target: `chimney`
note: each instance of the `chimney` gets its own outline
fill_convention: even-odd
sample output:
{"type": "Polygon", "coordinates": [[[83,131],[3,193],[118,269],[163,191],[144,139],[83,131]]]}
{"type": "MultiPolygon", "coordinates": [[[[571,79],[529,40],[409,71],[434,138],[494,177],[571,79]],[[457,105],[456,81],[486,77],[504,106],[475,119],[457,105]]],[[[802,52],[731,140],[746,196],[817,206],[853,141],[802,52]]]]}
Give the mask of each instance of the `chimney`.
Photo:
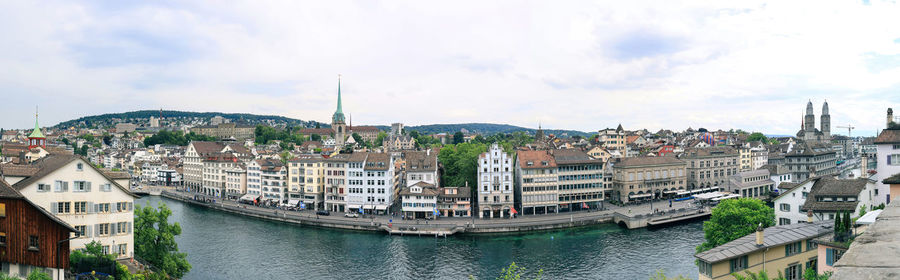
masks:
{"type": "Polygon", "coordinates": [[[861,175],[860,173],[860,178],[868,178],[868,168],[867,170],[868,163],[868,159],[866,155],[862,155],[861,158],[860,165],[860,169],[861,175]]]}
{"type": "Polygon", "coordinates": [[[809,223],[813,223],[813,212],[810,210],[808,210],[807,213],[807,222],[809,223]]]}
{"type": "Polygon", "coordinates": [[[756,245],[758,246],[762,246],[764,243],[764,238],[762,222],[761,224],[760,222],[756,231],[756,245]]]}
{"type": "Polygon", "coordinates": [[[890,125],[893,121],[893,113],[892,108],[888,108],[887,115],[887,127],[885,128],[890,128],[890,125]]]}
{"type": "Polygon", "coordinates": [[[430,149],[426,149],[426,156],[430,156],[430,153],[431,149],[429,148],[430,149]]]}

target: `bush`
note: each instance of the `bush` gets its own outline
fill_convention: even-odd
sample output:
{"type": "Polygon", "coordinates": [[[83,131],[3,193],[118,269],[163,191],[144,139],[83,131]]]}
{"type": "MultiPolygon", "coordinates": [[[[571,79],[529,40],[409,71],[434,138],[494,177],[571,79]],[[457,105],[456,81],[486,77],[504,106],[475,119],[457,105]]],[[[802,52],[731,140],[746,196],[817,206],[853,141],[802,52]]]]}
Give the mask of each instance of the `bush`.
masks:
{"type": "Polygon", "coordinates": [[[35,271],[28,275],[27,280],[52,280],[52,278],[46,273],[38,271],[35,271]]]}

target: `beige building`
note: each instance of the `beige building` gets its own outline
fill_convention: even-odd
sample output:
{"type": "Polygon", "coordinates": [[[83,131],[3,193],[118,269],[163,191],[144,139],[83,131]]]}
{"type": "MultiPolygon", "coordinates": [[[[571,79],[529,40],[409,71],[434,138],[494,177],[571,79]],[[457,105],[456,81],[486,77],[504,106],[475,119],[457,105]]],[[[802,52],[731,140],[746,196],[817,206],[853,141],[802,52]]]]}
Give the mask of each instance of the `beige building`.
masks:
{"type": "Polygon", "coordinates": [[[216,125],[200,126],[191,128],[191,132],[198,134],[209,136],[219,139],[235,138],[237,140],[245,140],[254,138],[255,126],[247,124],[225,123],[221,123],[216,125]]]}
{"type": "Polygon", "coordinates": [[[247,173],[246,168],[243,163],[237,163],[236,165],[230,168],[224,168],[225,180],[225,188],[226,196],[230,199],[236,199],[242,196],[247,193],[247,173]]]}
{"type": "Polygon", "coordinates": [[[534,214],[557,213],[558,193],[558,173],[557,165],[553,157],[547,151],[517,151],[515,179],[516,180],[515,191],[515,201],[516,205],[521,211],[521,215],[534,214]]]}
{"type": "Polygon", "coordinates": [[[800,280],[804,271],[809,268],[817,269],[818,257],[817,243],[813,242],[816,238],[834,232],[830,222],[818,222],[816,223],[803,223],[771,227],[763,229],[758,229],[756,233],[750,234],[706,251],[694,255],[698,261],[700,280],[716,279],[736,279],[730,274],[735,273],[746,276],[746,271],[757,273],[764,270],[770,276],[784,275],[785,279],[800,280]]]}
{"type": "Polygon", "coordinates": [[[626,134],[620,123],[616,129],[605,129],[599,131],[599,140],[604,148],[611,150],[625,151],[626,145],[626,134]]]}
{"type": "Polygon", "coordinates": [[[70,242],[70,250],[84,249],[85,245],[93,241],[101,242],[103,253],[115,255],[118,259],[134,257],[133,219],[134,221],[133,202],[136,197],[128,189],[128,179],[116,181],[79,156],[69,155],[51,155],[35,163],[28,174],[15,174],[22,177],[12,178],[15,182],[12,186],[35,204],[47,210],[79,231],[70,242]]]}
{"type": "Polygon", "coordinates": [[[339,154],[326,159],[325,160],[325,184],[324,197],[325,209],[335,212],[345,212],[346,206],[345,196],[346,192],[348,163],[352,155],[348,154],[339,154]]]}
{"type": "Polygon", "coordinates": [[[729,183],[727,186],[727,191],[735,194],[739,194],[743,197],[748,198],[753,198],[764,199],[770,191],[774,191],[775,183],[771,178],[768,169],[760,169],[758,170],[741,172],[729,178],[729,183]]]}
{"type": "Polygon", "coordinates": [[[612,163],[614,176],[613,183],[612,199],[624,202],[628,202],[662,198],[674,195],[678,192],[685,190],[686,179],[685,174],[685,162],[674,157],[664,156],[662,157],[639,157],[619,159],[612,163]]]}
{"type": "Polygon", "coordinates": [[[226,188],[226,170],[230,170],[236,168],[240,163],[237,157],[230,153],[219,153],[209,155],[203,159],[203,166],[201,192],[207,195],[218,197],[226,198],[227,189],[226,188]]]}
{"type": "MultiPolygon", "coordinates": [[[[733,148],[725,146],[718,147],[696,148],[687,149],[679,158],[685,161],[687,172],[687,190],[706,189],[718,189],[727,187],[729,177],[738,173],[741,168],[739,163],[740,157],[740,153],[733,148]]],[[[749,154],[747,159],[749,165],[749,154]]]]}
{"type": "Polygon", "coordinates": [[[749,147],[742,146],[735,148],[738,150],[739,156],[739,163],[740,171],[746,171],[751,170],[752,164],[752,153],[749,147]]]}
{"type": "Polygon", "coordinates": [[[307,209],[324,209],[325,175],[325,158],[317,154],[304,154],[288,162],[289,169],[288,182],[289,187],[288,191],[292,200],[297,200],[302,201],[307,209]]]}
{"type": "Polygon", "coordinates": [[[557,165],[558,171],[558,194],[559,200],[558,202],[560,211],[576,211],[592,209],[597,209],[601,206],[599,202],[604,200],[607,189],[604,188],[603,179],[603,162],[593,158],[587,154],[579,150],[571,149],[559,149],[550,151],[557,165]]]}

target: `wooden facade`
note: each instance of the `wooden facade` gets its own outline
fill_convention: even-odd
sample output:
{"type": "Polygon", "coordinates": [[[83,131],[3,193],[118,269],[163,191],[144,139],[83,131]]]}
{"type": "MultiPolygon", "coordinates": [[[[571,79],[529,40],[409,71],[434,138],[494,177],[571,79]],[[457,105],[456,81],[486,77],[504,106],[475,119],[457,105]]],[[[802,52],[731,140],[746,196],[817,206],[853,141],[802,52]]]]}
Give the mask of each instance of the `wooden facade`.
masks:
{"type": "Polygon", "coordinates": [[[5,262],[52,268],[60,268],[67,269],[69,265],[69,241],[59,242],[68,239],[73,229],[50,217],[51,214],[42,211],[23,198],[0,197],[0,201],[5,207],[5,216],[0,217],[0,233],[5,234],[6,238],[5,244],[0,246],[0,261],[5,262]],[[29,244],[31,237],[37,237],[37,248],[30,248],[29,244]]]}

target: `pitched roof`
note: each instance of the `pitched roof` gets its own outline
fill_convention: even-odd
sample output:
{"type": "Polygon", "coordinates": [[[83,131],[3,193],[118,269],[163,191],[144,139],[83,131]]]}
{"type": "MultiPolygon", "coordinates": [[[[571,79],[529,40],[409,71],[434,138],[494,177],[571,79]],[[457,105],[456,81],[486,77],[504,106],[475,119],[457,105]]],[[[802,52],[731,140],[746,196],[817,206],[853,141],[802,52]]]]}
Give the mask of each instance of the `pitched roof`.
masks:
{"type": "Polygon", "coordinates": [[[824,235],[833,232],[833,224],[829,221],[821,221],[814,223],[799,223],[795,224],[769,227],[763,230],[763,245],[759,246],[756,243],[755,232],[711,249],[694,255],[697,258],[710,263],[715,263],[745,255],[768,248],[812,238],[824,235]]]}
{"type": "Polygon", "coordinates": [[[444,191],[440,192],[439,197],[470,197],[471,195],[471,187],[443,187],[445,188],[441,188],[441,190],[452,189],[457,189],[457,192],[454,194],[448,194],[444,191]]]}
{"type": "Polygon", "coordinates": [[[28,186],[73,161],[80,160],[84,162],[86,166],[88,166],[93,169],[115,186],[127,194],[137,198],[129,189],[117,183],[115,179],[111,178],[101,170],[80,156],[74,155],[49,155],[30,164],[40,169],[31,176],[30,176],[16,183],[12,187],[18,190],[20,190],[28,186]]]}
{"type": "Polygon", "coordinates": [[[686,150],[682,157],[691,158],[707,157],[712,156],[712,157],[731,156],[737,156],[739,155],[738,151],[731,147],[727,146],[714,146],[716,147],[694,148],[690,148],[686,150]]]}
{"type": "Polygon", "coordinates": [[[884,129],[875,139],[873,144],[900,144],[900,130],[894,129],[884,129]]]}
{"type": "Polygon", "coordinates": [[[30,200],[25,197],[17,190],[12,187],[4,181],[0,179],[0,198],[15,199],[19,199],[23,200],[27,203],[32,207],[40,212],[51,220],[75,233],[76,229],[64,221],[60,219],[56,216],[50,213],[45,209],[35,204],[30,200]]]}
{"type": "Polygon", "coordinates": [[[597,164],[602,163],[601,161],[593,158],[589,155],[581,150],[571,149],[560,149],[556,150],[551,150],[551,154],[558,165],[569,164],[586,164],[595,163],[597,164]]]}
{"type": "Polygon", "coordinates": [[[29,165],[9,164],[0,164],[0,171],[4,176],[25,177],[32,176],[39,171],[39,167],[29,165]]]}
{"type": "Polygon", "coordinates": [[[224,149],[225,145],[219,142],[201,141],[193,141],[189,144],[193,146],[199,155],[203,155],[212,153],[216,153],[220,152],[224,149]]]}
{"type": "Polygon", "coordinates": [[[107,177],[113,179],[131,179],[131,175],[128,173],[124,171],[114,171],[106,169],[101,169],[101,173],[102,173],[107,177]]]}
{"type": "Polygon", "coordinates": [[[881,181],[883,182],[881,183],[888,184],[900,184],[900,173],[898,173],[881,181]]]}
{"type": "Polygon", "coordinates": [[[674,165],[679,164],[683,165],[685,162],[677,158],[670,156],[660,156],[650,157],[644,156],[642,157],[632,157],[617,159],[617,162],[614,163],[614,167],[629,167],[634,166],[657,165],[674,165]]]}
{"type": "Polygon", "coordinates": [[[390,155],[385,153],[370,153],[367,158],[364,166],[364,170],[371,170],[384,171],[389,170],[390,166],[390,155]]]}
{"type": "Polygon", "coordinates": [[[785,156],[812,156],[826,154],[831,153],[835,153],[832,149],[830,144],[821,143],[817,142],[810,142],[804,141],[794,145],[795,146],[792,151],[785,156]]]}
{"type": "Polygon", "coordinates": [[[436,153],[431,153],[415,151],[411,151],[409,152],[405,152],[404,155],[406,162],[408,172],[429,172],[437,170],[437,157],[436,153]]]}
{"type": "Polygon", "coordinates": [[[548,168],[552,168],[557,166],[555,159],[546,151],[542,150],[536,151],[517,151],[517,159],[522,169],[548,168]]]}
{"type": "Polygon", "coordinates": [[[348,160],[348,161],[353,162],[361,162],[365,161],[368,155],[368,153],[366,152],[355,152],[351,154],[348,160]]]}
{"type": "Polygon", "coordinates": [[[354,126],[350,127],[350,129],[351,132],[376,132],[380,131],[377,127],[371,126],[354,126]]]}
{"type": "Polygon", "coordinates": [[[804,205],[801,206],[801,210],[826,211],[852,211],[856,210],[859,201],[817,201],[817,197],[846,196],[858,196],[860,192],[864,190],[870,180],[863,178],[842,180],[829,177],[823,177],[818,179],[812,187],[804,205]]]}

